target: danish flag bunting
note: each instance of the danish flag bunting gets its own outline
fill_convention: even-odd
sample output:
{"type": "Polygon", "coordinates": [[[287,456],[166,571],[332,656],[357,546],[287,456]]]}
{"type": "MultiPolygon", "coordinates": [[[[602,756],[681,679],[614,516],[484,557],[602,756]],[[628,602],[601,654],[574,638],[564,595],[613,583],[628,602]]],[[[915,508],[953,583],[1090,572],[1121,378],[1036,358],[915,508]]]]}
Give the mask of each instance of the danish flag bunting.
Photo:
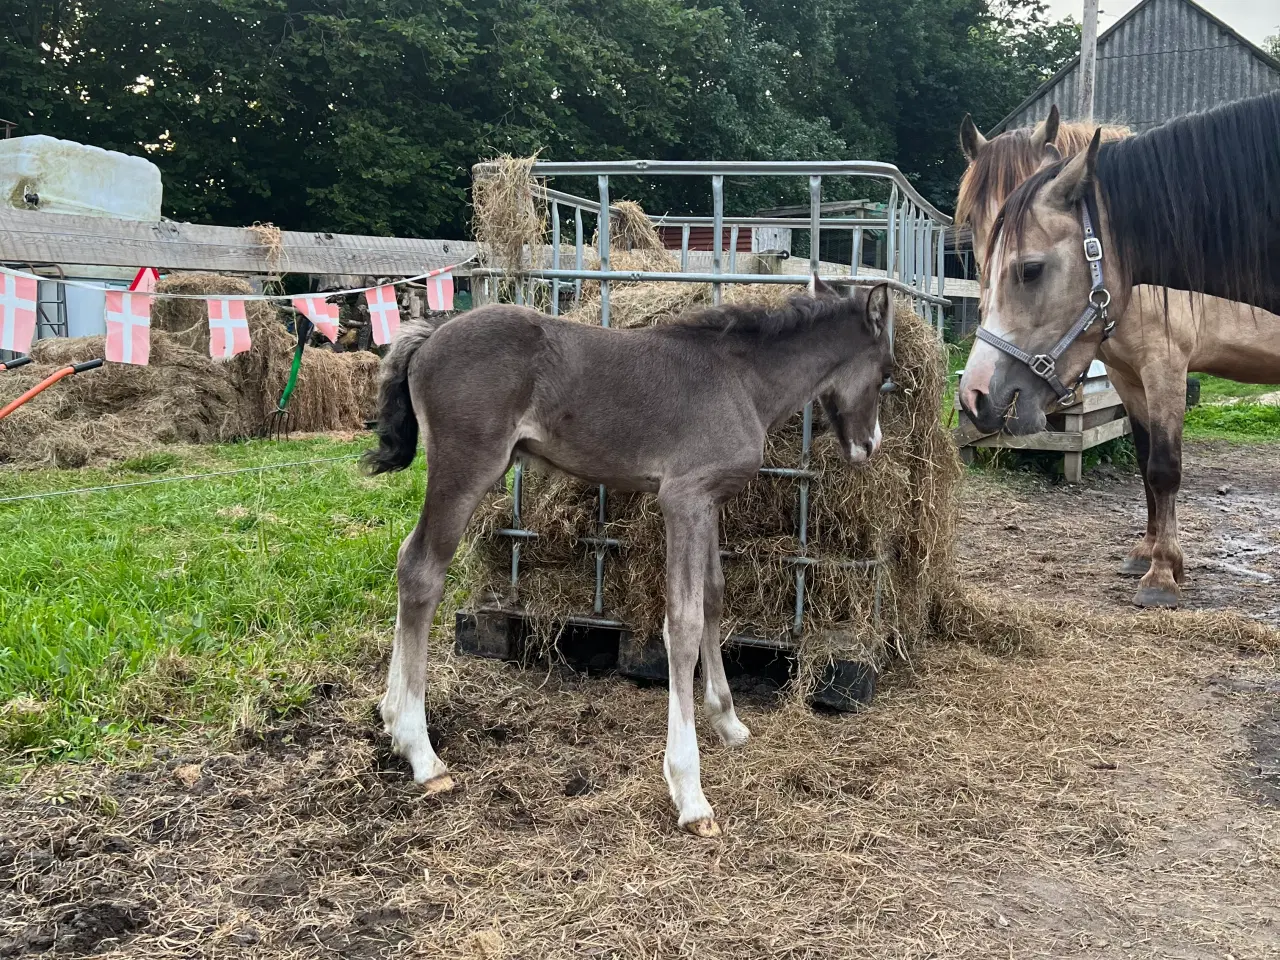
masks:
{"type": "Polygon", "coordinates": [[[111,362],[139,365],[147,365],[149,361],[149,341],[151,296],[146,293],[129,293],[118,290],[108,290],[106,294],[106,334],[105,359],[111,362]]]}
{"type": "Polygon", "coordinates": [[[159,277],[158,271],[150,266],[140,269],[129,287],[130,292],[147,293],[154,293],[159,277]]]}
{"type": "Polygon", "coordinates": [[[250,333],[248,328],[244,301],[218,298],[207,299],[210,328],[210,355],[215,359],[228,359],[251,348],[250,333]]]}
{"type": "Polygon", "coordinates": [[[428,307],[433,311],[447,311],[453,309],[454,285],[452,274],[452,266],[431,272],[425,279],[427,290],[428,307]]]}
{"type": "Polygon", "coordinates": [[[395,336],[399,328],[400,318],[395,289],[393,285],[383,285],[365,292],[371,324],[373,328],[373,339],[376,344],[383,345],[389,344],[395,336]]]}
{"type": "Polygon", "coordinates": [[[35,332],[38,289],[38,281],[33,278],[21,277],[7,270],[0,269],[0,348],[22,354],[29,353],[35,332]]]}
{"type": "Polygon", "coordinates": [[[339,309],[337,304],[328,303],[323,295],[318,296],[297,297],[292,300],[292,305],[312,322],[318,331],[332,342],[337,343],[338,333],[339,309]]]}

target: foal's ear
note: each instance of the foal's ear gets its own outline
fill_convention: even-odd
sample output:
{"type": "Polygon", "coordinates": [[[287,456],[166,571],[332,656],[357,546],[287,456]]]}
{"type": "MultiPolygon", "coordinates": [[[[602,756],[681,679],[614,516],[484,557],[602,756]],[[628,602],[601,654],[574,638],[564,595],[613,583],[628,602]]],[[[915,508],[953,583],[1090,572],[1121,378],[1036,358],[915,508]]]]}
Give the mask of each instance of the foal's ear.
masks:
{"type": "Polygon", "coordinates": [[[1090,186],[1095,175],[1102,131],[1100,126],[1095,133],[1087,148],[1074,156],[1070,160],[1048,187],[1046,195],[1049,201],[1064,209],[1073,209],[1090,186]]]}
{"type": "Polygon", "coordinates": [[[832,296],[837,295],[837,290],[821,280],[817,274],[813,274],[810,280],[809,287],[809,292],[811,296],[832,296]]]}
{"type": "Polygon", "coordinates": [[[879,340],[887,330],[891,328],[893,320],[893,301],[891,289],[887,283],[880,283],[871,288],[868,293],[866,304],[866,315],[869,328],[874,338],[879,340]]]}
{"type": "Polygon", "coordinates": [[[1031,138],[1033,148],[1038,150],[1049,144],[1054,144],[1059,130],[1060,116],[1056,103],[1051,106],[1048,116],[1034,129],[1031,138]]]}
{"type": "Polygon", "coordinates": [[[988,141],[978,129],[970,114],[966,113],[961,124],[959,134],[961,147],[967,159],[971,162],[975,161],[982,148],[986,146],[988,141]]]}

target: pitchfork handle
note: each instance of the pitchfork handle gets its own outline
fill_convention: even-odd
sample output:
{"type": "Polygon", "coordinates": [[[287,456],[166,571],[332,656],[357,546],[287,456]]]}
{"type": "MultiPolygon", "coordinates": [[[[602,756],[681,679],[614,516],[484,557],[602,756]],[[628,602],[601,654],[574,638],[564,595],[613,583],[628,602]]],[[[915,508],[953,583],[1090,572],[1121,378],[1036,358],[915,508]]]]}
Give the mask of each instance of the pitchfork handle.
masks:
{"type": "Polygon", "coordinates": [[[96,358],[91,360],[71,365],[72,372],[76,374],[104,366],[104,358],[96,358]]]}

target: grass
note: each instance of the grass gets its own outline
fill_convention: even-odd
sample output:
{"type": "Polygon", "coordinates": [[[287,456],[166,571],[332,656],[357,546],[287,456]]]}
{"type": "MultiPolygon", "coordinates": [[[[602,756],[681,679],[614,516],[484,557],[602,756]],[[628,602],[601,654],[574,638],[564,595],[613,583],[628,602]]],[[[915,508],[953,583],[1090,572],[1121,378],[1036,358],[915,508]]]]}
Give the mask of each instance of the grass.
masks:
{"type": "MultiPolygon", "coordinates": [[[[0,505],[0,519],[9,534],[0,545],[0,748],[10,762],[109,755],[160,728],[197,723],[212,737],[234,733],[308,702],[317,683],[338,681],[388,639],[394,615],[394,565],[398,544],[416,520],[426,482],[421,464],[403,474],[373,479],[360,475],[352,458],[335,462],[0,505]]],[[[108,470],[26,472],[0,476],[0,497],[328,457],[353,457],[367,442],[302,441],[285,443],[260,442],[145,455],[108,470]]]]}

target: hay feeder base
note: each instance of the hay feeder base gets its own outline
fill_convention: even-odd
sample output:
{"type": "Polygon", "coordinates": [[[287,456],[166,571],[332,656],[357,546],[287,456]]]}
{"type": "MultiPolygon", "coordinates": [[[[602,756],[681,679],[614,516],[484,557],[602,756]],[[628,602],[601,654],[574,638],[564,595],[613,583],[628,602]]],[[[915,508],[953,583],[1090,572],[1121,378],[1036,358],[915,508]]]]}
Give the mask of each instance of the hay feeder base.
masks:
{"type": "MultiPolygon", "coordinates": [[[[668,679],[665,651],[660,640],[639,638],[622,622],[588,616],[568,617],[556,628],[556,650],[570,666],[588,673],[619,673],[637,681],[663,683],[668,679]]],[[[495,607],[456,614],[455,649],[459,654],[518,663],[526,662],[526,640],[534,633],[531,625],[519,612],[495,607]]],[[[841,712],[852,712],[872,702],[878,673],[872,664],[850,660],[835,660],[823,668],[809,700],[816,707],[841,712]]],[[[781,639],[732,634],[724,643],[726,666],[731,675],[746,674],[766,680],[785,679],[794,674],[796,646],[789,638],[781,639]]]]}

